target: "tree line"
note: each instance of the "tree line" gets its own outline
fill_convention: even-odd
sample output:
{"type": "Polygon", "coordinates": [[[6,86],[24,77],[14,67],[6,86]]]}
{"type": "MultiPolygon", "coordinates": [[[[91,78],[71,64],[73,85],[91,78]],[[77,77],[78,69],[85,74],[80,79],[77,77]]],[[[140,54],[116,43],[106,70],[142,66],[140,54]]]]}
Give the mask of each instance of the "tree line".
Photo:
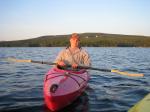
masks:
{"type": "MultiPolygon", "coordinates": [[[[83,34],[79,34],[80,38],[80,42],[81,46],[92,47],[150,47],[150,37],[146,36],[127,35],[114,34],[96,33],[81,33],[83,34]]],[[[23,40],[11,41],[1,41],[0,43],[0,47],[57,47],[68,46],[69,44],[69,38],[71,35],[52,35],[50,36],[43,36],[36,38],[23,40]]]]}

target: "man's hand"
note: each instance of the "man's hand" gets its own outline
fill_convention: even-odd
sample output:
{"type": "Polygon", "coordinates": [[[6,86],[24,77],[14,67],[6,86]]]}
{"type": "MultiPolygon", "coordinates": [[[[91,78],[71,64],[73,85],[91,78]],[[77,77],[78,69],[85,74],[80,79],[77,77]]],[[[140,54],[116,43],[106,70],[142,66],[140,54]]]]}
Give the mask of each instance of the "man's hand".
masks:
{"type": "Polygon", "coordinates": [[[57,64],[60,66],[66,66],[66,65],[63,61],[59,61],[57,64]]]}
{"type": "Polygon", "coordinates": [[[75,69],[78,67],[78,64],[74,63],[73,65],[72,63],[72,68],[75,69]]]}

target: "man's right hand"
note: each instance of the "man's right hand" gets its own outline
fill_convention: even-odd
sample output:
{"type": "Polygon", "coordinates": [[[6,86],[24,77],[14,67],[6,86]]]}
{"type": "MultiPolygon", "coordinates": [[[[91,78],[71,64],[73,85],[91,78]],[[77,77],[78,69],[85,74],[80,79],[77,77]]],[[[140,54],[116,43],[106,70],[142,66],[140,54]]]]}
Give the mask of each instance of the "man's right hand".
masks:
{"type": "Polygon", "coordinates": [[[60,66],[66,66],[66,65],[63,61],[59,61],[57,64],[60,66]]]}

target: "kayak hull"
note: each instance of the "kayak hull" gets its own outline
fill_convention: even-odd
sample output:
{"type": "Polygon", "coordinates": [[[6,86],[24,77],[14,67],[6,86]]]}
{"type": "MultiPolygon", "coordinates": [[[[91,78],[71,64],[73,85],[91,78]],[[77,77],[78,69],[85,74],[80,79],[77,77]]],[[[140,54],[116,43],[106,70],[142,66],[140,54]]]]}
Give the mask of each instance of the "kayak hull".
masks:
{"type": "Polygon", "coordinates": [[[65,107],[73,102],[76,98],[80,96],[87,86],[87,83],[89,79],[89,75],[87,71],[83,70],[77,71],[65,70],[61,70],[57,68],[53,68],[49,70],[45,77],[44,81],[44,85],[43,89],[44,93],[44,97],[45,103],[50,110],[54,111],[59,110],[65,107]]]}
{"type": "Polygon", "coordinates": [[[145,96],[142,100],[137,103],[131,108],[127,111],[130,112],[150,112],[150,92],[149,94],[145,96]]]}

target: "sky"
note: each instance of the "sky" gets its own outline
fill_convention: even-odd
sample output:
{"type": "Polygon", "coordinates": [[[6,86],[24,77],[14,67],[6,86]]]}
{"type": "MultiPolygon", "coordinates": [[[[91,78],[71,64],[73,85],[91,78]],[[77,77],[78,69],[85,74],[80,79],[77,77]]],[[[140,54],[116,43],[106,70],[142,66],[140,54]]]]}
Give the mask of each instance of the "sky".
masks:
{"type": "Polygon", "coordinates": [[[40,36],[49,35],[61,35],[75,33],[73,32],[79,33],[83,33],[87,32],[119,34],[137,35],[141,35],[150,36],[150,0],[0,0],[0,41],[20,40],[24,39],[35,38],[40,36]]]}

